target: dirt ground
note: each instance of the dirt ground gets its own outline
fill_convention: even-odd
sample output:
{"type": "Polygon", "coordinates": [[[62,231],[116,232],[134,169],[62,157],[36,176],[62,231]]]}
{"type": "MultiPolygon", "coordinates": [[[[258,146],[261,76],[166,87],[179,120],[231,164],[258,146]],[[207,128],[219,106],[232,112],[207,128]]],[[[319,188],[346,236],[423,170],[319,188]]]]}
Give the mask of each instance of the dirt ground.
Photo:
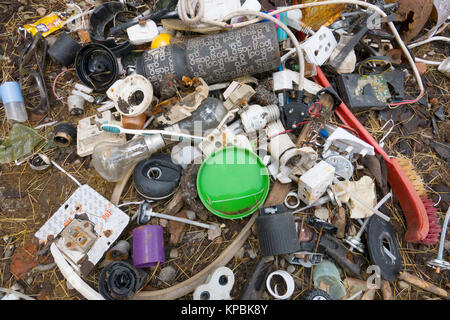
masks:
{"type": "MultiPolygon", "coordinates": [[[[9,164],[0,166],[0,287],[9,288],[16,283],[21,286],[26,294],[39,299],[83,299],[76,291],[68,288],[64,278],[57,268],[42,272],[28,272],[19,278],[10,273],[11,257],[4,257],[8,246],[13,245],[17,249],[33,242],[33,235],[74,191],[77,187],[74,182],[55,168],[43,172],[33,171],[26,162],[20,165],[9,164]]],[[[388,118],[392,117],[397,125],[385,141],[385,149],[390,156],[402,155],[411,159],[417,171],[427,186],[434,190],[428,193],[435,203],[441,197],[438,207],[441,224],[450,201],[448,152],[435,143],[448,143],[450,80],[437,71],[435,67],[429,66],[423,77],[429,103],[434,97],[438,103],[426,107],[419,104],[407,105],[386,112],[388,118]],[[446,121],[437,120],[438,132],[433,133],[431,121],[432,114],[442,105],[446,116],[446,121]]],[[[186,225],[183,239],[177,245],[166,243],[166,254],[173,248],[178,248],[178,257],[168,258],[164,266],[172,265],[178,273],[170,283],[159,281],[157,268],[148,269],[148,275],[143,289],[150,290],[165,288],[189,278],[203,269],[219,255],[235,237],[248,220],[230,221],[219,220],[210,213],[207,220],[226,224],[224,233],[213,241],[209,241],[203,229],[186,225]]],[[[23,36],[17,32],[17,28],[38,19],[37,9],[43,7],[49,12],[65,10],[65,0],[31,1],[27,7],[27,0],[19,1],[0,1],[0,60],[1,82],[19,80],[18,58],[24,45],[23,36]]],[[[406,227],[404,216],[397,202],[391,199],[388,204],[402,255],[403,269],[446,290],[450,290],[450,275],[448,270],[437,274],[425,262],[437,256],[437,246],[407,243],[404,239],[406,227]]],[[[104,181],[90,164],[90,157],[80,158],[76,153],[76,146],[48,150],[47,154],[83,184],[87,184],[109,199],[115,184],[104,181]]],[[[56,75],[62,71],[60,66],[48,59],[49,64],[46,71],[46,81],[52,109],[43,119],[25,124],[33,127],[39,124],[51,121],[69,121],[75,125],[82,118],[95,114],[95,106],[88,106],[82,116],[70,116],[66,105],[57,100],[51,90],[56,75]]],[[[259,249],[257,236],[253,231],[243,248],[227,265],[235,273],[235,284],[230,296],[237,298],[249,276],[249,272],[256,262],[259,249]]],[[[414,287],[407,286],[397,281],[392,284],[394,299],[406,300],[421,299],[438,299],[434,295],[414,287]]],[[[375,111],[356,115],[376,139],[381,139],[387,130],[379,130],[385,122],[379,120],[375,111]]],[[[437,42],[412,50],[419,58],[433,50],[436,54],[430,58],[441,61],[450,55],[450,47],[437,42]]],[[[297,266],[294,275],[296,290],[292,298],[296,299],[311,286],[309,269],[297,266]]],[[[56,91],[61,96],[66,96],[73,83],[78,81],[76,74],[71,70],[56,82],[56,91]]],[[[22,91],[29,109],[39,101],[39,93],[30,81],[26,81],[22,91]]],[[[129,181],[121,198],[121,202],[142,200],[129,181]]],[[[0,138],[6,138],[10,129],[5,116],[4,109],[0,107],[0,138]]],[[[97,281],[101,268],[95,268],[85,281],[94,288],[98,287],[97,281]]],[[[409,95],[414,96],[419,92],[411,75],[407,80],[406,90],[409,95]]],[[[129,240],[134,224],[126,228],[121,239],[129,240]]],[[[288,264],[284,259],[276,258],[274,262],[277,267],[286,268],[288,264]]],[[[54,127],[39,130],[42,136],[49,138],[54,127]]],[[[154,209],[162,213],[168,202],[162,200],[154,209]]],[[[129,206],[127,212],[131,217],[138,206],[129,206]]],[[[170,238],[169,231],[165,228],[165,241],[170,238]]],[[[444,259],[449,260],[449,250],[445,250],[444,259]]],[[[382,299],[381,292],[377,291],[375,299],[382,299]]],[[[41,258],[42,263],[52,262],[47,258],[41,258]]],[[[266,292],[262,298],[271,299],[266,292]]],[[[192,295],[187,295],[185,299],[192,299],[192,295]]],[[[352,222],[347,219],[348,229],[352,222]]]]}

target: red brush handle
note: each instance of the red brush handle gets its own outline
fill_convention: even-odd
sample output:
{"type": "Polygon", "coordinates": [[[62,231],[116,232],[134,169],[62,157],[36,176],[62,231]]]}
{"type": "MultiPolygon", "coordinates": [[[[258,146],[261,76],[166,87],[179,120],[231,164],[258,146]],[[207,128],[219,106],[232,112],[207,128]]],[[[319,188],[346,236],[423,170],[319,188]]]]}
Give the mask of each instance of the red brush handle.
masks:
{"type": "MultiPolygon", "coordinates": [[[[388,181],[403,210],[406,219],[407,229],[405,236],[405,240],[409,242],[419,242],[425,238],[429,231],[429,224],[427,212],[423,203],[410,181],[395,158],[389,158],[385,151],[358,120],[343,102],[335,111],[336,114],[344,124],[352,128],[358,132],[360,138],[374,147],[375,152],[383,156],[387,165],[388,175],[388,181]]],[[[317,66],[317,75],[313,78],[317,83],[324,87],[331,86],[321,69],[317,66]]]]}

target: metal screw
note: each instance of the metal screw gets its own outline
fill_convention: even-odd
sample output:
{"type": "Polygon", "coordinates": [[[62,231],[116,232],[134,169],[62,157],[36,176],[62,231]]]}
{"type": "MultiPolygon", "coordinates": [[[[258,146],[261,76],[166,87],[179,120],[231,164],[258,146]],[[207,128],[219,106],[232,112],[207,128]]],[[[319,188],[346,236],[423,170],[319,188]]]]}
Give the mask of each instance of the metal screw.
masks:
{"type": "Polygon", "coordinates": [[[450,270],[450,262],[443,260],[443,256],[444,246],[447,230],[449,220],[450,216],[450,207],[449,207],[446,213],[443,226],[441,233],[438,255],[437,258],[429,261],[427,263],[428,266],[433,268],[436,269],[436,273],[439,273],[441,269],[446,270],[450,270]]]}
{"type": "MultiPolygon", "coordinates": [[[[362,253],[364,252],[364,245],[361,241],[361,237],[369,221],[370,217],[366,218],[358,232],[356,236],[354,237],[350,236],[343,240],[350,246],[350,251],[352,251],[355,249],[362,253]]],[[[379,201],[375,207],[375,210],[377,210],[391,197],[391,193],[388,193],[379,201]]]]}

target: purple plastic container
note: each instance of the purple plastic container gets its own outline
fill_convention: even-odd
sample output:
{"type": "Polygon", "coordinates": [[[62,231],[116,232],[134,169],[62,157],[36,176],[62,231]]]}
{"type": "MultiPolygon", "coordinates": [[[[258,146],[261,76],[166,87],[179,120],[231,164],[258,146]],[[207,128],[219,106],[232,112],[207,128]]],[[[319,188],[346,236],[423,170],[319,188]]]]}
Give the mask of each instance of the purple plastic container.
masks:
{"type": "Polygon", "coordinates": [[[145,225],[135,228],[133,231],[133,263],[135,267],[140,268],[145,268],[157,265],[158,261],[161,265],[165,260],[164,247],[163,228],[158,225],[145,225]]]}

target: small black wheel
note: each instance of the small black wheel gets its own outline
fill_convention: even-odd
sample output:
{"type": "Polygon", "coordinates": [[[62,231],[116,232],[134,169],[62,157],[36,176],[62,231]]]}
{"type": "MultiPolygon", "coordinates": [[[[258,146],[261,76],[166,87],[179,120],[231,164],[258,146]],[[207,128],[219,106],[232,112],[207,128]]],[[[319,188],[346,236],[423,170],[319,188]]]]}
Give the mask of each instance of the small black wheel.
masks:
{"type": "Polygon", "coordinates": [[[303,295],[303,300],[332,300],[331,296],[326,292],[320,289],[313,289],[306,291],[303,295]]]}

